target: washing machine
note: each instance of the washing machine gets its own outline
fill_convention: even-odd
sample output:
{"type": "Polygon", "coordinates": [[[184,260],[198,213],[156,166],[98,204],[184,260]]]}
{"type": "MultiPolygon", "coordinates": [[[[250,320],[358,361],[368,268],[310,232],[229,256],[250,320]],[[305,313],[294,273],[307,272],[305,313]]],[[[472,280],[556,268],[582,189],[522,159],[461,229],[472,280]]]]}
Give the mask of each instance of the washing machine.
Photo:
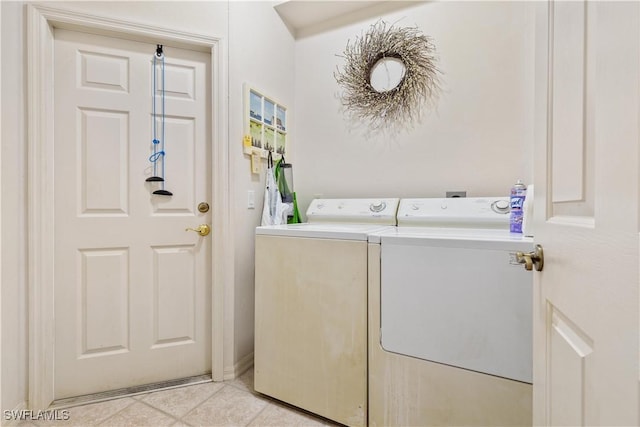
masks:
{"type": "Polygon", "coordinates": [[[516,251],[528,252],[533,249],[533,240],[509,232],[509,198],[402,199],[398,208],[398,228],[372,233],[369,238],[369,424],[373,426],[440,425],[532,425],[532,275],[517,263],[516,251]]]}
{"type": "Polygon", "coordinates": [[[255,321],[254,388],[259,392],[348,426],[364,426],[367,422],[367,310],[368,234],[395,227],[399,199],[317,199],[312,201],[307,211],[308,223],[288,225],[257,227],[255,239],[255,321]]]}

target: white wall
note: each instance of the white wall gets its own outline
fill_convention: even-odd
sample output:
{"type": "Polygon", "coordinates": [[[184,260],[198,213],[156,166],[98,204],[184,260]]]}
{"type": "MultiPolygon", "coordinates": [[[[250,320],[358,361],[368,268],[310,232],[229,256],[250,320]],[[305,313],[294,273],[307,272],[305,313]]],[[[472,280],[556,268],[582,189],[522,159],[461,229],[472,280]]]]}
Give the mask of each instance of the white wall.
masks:
{"type": "MultiPolygon", "coordinates": [[[[254,341],[254,231],[261,219],[265,181],[264,160],[261,175],[251,174],[249,158],[242,154],[243,120],[243,83],[247,83],[288,107],[288,111],[294,111],[294,40],[273,7],[277,2],[232,2],[230,4],[229,29],[230,50],[229,91],[230,149],[233,161],[232,196],[235,206],[235,276],[234,299],[235,349],[234,360],[241,363],[246,356],[252,357],[254,341]],[[256,192],[256,209],[247,209],[247,193],[250,189],[256,192]]],[[[289,130],[289,138],[295,138],[295,129],[292,125],[289,130]]]]}
{"type": "MultiPolygon", "coordinates": [[[[257,208],[261,207],[261,195],[265,175],[251,176],[248,158],[242,152],[242,83],[246,81],[293,107],[293,40],[273,9],[272,2],[183,1],[167,2],[46,2],[51,6],[182,31],[224,38],[223,48],[228,53],[229,117],[228,129],[230,152],[232,192],[234,225],[234,239],[226,245],[236,256],[234,282],[225,284],[224,368],[227,376],[232,376],[242,360],[250,360],[253,350],[253,230],[258,223],[260,209],[250,210],[246,208],[246,194],[249,189],[256,190],[257,208]],[[233,22],[233,30],[229,29],[229,22],[233,22]]],[[[2,56],[2,133],[1,158],[2,211],[0,216],[2,232],[1,271],[1,371],[2,382],[0,408],[4,410],[18,407],[25,404],[28,392],[27,306],[26,179],[26,92],[25,3],[17,2],[1,2],[2,56]]]]}
{"type": "Polygon", "coordinates": [[[529,2],[429,2],[383,16],[384,21],[403,26],[416,26],[434,39],[442,72],[443,91],[436,111],[424,117],[423,121],[411,131],[402,133],[393,139],[366,137],[350,131],[335,94],[340,90],[332,73],[345,62],[340,57],[348,41],[362,35],[376,19],[371,19],[298,40],[295,47],[296,103],[296,129],[294,169],[296,190],[303,209],[317,193],[328,197],[444,197],[446,190],[466,190],[468,196],[506,195],[517,178],[532,182],[534,34],[533,4],[529,2]]]}

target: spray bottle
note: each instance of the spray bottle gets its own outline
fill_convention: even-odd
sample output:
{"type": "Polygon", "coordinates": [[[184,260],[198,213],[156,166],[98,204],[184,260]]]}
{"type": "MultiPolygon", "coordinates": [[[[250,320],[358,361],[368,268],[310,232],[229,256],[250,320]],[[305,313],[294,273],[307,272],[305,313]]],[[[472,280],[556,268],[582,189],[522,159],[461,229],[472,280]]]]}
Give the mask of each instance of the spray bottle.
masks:
{"type": "Polygon", "coordinates": [[[510,232],[515,233],[522,233],[523,211],[523,207],[526,194],[526,186],[520,179],[511,189],[510,196],[510,232]]]}

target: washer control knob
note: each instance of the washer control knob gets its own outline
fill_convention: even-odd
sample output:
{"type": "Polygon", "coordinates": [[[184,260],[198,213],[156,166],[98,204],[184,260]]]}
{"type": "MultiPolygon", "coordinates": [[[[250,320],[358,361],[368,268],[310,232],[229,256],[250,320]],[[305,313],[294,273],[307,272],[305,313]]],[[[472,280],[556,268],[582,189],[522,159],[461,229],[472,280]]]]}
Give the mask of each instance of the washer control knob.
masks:
{"type": "Polygon", "coordinates": [[[369,209],[373,212],[380,212],[386,208],[386,203],[383,201],[375,201],[370,204],[369,209]]]}

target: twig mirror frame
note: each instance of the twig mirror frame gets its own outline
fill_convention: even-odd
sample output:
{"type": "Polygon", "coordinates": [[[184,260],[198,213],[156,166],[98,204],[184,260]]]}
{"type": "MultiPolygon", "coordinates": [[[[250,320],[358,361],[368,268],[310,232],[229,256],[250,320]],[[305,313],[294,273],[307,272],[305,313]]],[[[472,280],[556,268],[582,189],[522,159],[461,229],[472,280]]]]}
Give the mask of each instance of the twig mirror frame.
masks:
{"type": "Polygon", "coordinates": [[[425,106],[434,106],[440,93],[440,71],[437,66],[436,48],[431,38],[423,34],[421,30],[415,27],[396,27],[380,20],[370,27],[367,32],[353,41],[348,41],[342,56],[346,62],[342,70],[338,69],[333,75],[343,90],[340,96],[341,104],[353,121],[366,121],[371,131],[384,130],[397,131],[412,127],[421,117],[425,106]],[[376,64],[385,58],[393,58],[403,62],[405,69],[404,74],[395,87],[379,91],[371,85],[371,74],[376,64]]]}

